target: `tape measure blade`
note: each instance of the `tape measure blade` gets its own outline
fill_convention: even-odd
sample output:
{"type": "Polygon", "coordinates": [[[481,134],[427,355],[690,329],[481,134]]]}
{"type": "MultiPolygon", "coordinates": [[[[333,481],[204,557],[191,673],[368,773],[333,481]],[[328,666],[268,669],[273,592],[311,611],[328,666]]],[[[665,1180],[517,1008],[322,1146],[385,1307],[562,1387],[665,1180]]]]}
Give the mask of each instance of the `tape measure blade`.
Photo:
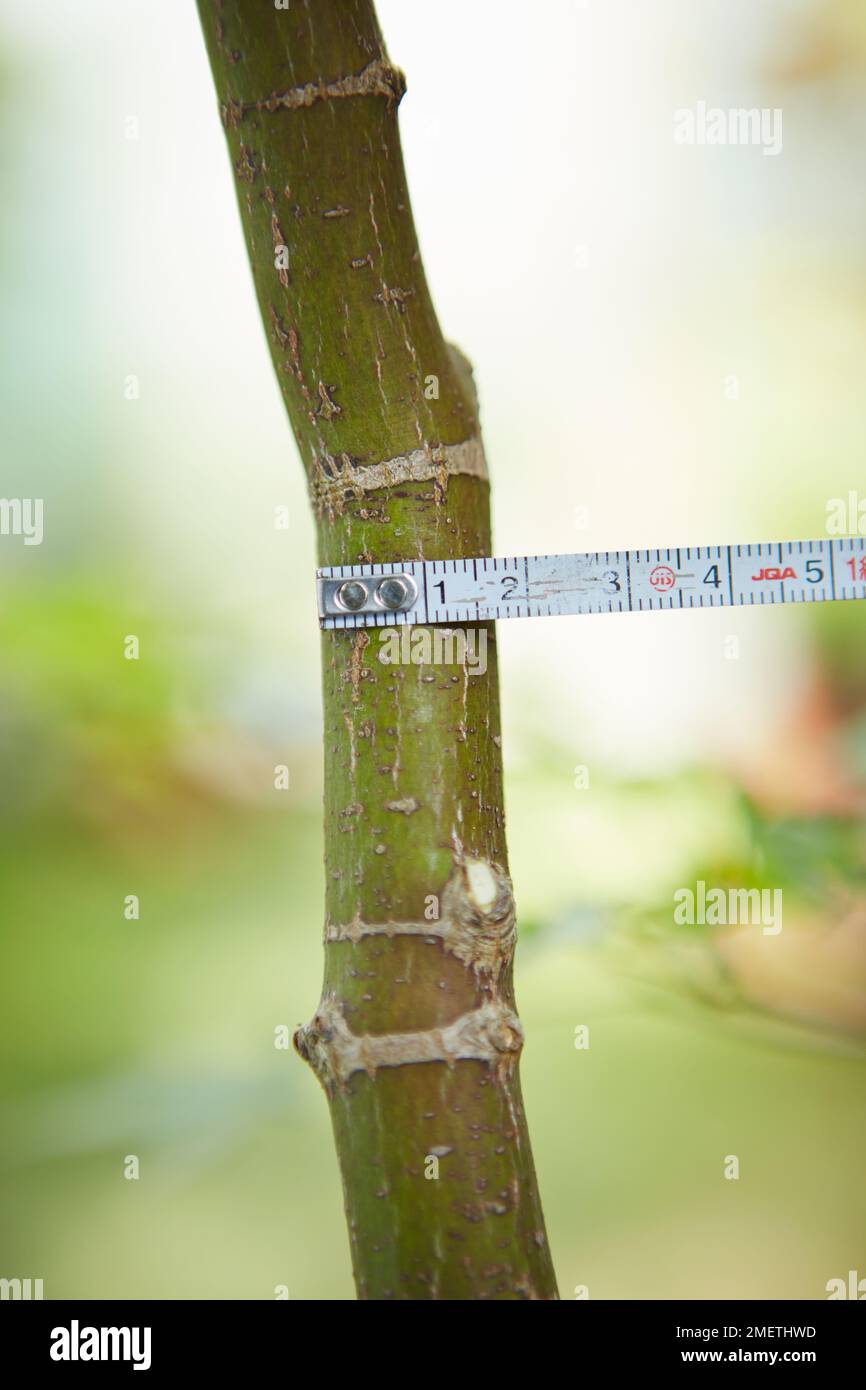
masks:
{"type": "Polygon", "coordinates": [[[536,556],[402,562],[324,568],[318,571],[320,623],[325,628],[356,628],[414,623],[461,624],[512,617],[538,617],[626,611],[653,611],[734,606],[768,606],[847,599],[866,600],[866,537],[719,545],[536,556]],[[412,575],[418,592],[407,609],[386,612],[374,600],[377,578],[399,572],[412,575]],[[366,579],[370,596],[363,612],[339,612],[332,593],[339,580],[366,579]]]}

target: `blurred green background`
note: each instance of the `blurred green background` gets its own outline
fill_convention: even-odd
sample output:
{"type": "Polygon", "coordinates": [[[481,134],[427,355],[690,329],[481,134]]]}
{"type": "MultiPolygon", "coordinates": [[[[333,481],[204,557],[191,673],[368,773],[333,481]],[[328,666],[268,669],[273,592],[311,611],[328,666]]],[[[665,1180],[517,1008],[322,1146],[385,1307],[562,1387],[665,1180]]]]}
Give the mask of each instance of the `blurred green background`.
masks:
{"type": "MultiPolygon", "coordinates": [[[[0,1276],[43,1278],[46,1297],[273,1298],[352,1298],[353,1288],[326,1103],[309,1071],[273,1037],[311,1016],[322,980],[321,756],[312,536],[301,475],[255,311],[215,104],[193,5],[7,0],[0,29],[1,495],[45,498],[44,544],[0,536],[0,1161],[0,1276]],[[290,767],[289,791],[274,790],[274,765],[290,767]],[[139,1181],[124,1178],[126,1155],[139,1157],[139,1181]],[[123,916],[129,894],[140,897],[140,920],[123,916]]],[[[522,928],[517,967],[528,1115],[562,1295],[587,1284],[592,1298],[824,1297],[827,1280],[866,1270],[864,1162],[866,1047],[866,610],[853,603],[823,610],[686,614],[505,624],[500,632],[511,858],[522,928]],[[672,892],[696,882],[783,888],[784,932],[672,926],[672,892]],[[740,1157],[739,1181],[723,1177],[728,1154],[740,1157]],[[573,1046],[579,1024],[590,1026],[589,1050],[573,1046]]],[[[828,499],[866,490],[862,445],[866,423],[866,23],[859,0],[546,2],[529,28],[518,4],[378,4],[390,52],[410,78],[400,120],[422,246],[446,332],[474,358],[481,392],[500,554],[822,535],[828,499]],[[672,141],[673,110],[698,102],[783,109],[784,150],[680,148],[672,141]],[[446,103],[440,77],[456,53],[480,81],[446,103]],[[514,73],[544,73],[544,101],[513,102],[514,73]]]]}

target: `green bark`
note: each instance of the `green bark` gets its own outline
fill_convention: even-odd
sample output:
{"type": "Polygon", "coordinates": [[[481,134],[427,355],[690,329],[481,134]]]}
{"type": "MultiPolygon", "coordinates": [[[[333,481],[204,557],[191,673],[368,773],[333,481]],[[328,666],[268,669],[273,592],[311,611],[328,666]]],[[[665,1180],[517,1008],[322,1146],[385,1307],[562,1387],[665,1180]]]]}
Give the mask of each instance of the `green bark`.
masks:
{"type": "MultiPolygon", "coordinates": [[[[495,629],[481,624],[476,641],[487,641],[487,672],[475,675],[464,665],[383,665],[379,630],[323,633],[325,762],[326,958],[322,1004],[295,1040],[328,1092],[339,1157],[358,1293],[367,1298],[556,1298],[517,1072],[521,1033],[513,1010],[512,967],[514,912],[505,847],[495,629]]],[[[257,295],[283,397],[310,483],[321,565],[490,554],[489,488],[477,471],[480,443],[471,370],[441,334],[425,281],[408,196],[396,118],[404,78],[388,62],[371,0],[298,0],[282,10],[260,0],[199,0],[257,295]],[[363,471],[386,462],[380,476],[363,471]]]]}

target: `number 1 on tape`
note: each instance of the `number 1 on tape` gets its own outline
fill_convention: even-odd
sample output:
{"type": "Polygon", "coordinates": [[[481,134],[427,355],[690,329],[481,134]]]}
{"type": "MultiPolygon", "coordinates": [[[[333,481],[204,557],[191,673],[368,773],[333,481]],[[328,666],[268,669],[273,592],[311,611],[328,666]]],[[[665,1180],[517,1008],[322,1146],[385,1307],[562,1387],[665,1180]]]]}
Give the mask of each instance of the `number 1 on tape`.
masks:
{"type": "Polygon", "coordinates": [[[320,624],[325,629],[436,623],[459,624],[504,618],[802,603],[866,598],[866,539],[860,537],[738,545],[646,549],[546,556],[400,562],[323,568],[317,572],[320,624]]]}

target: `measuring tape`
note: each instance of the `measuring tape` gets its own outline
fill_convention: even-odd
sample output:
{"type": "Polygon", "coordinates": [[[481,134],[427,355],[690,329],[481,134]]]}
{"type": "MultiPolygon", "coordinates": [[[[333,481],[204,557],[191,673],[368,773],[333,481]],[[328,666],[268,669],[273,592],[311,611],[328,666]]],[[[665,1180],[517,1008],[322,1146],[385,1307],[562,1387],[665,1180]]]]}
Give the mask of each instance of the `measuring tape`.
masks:
{"type": "Polygon", "coordinates": [[[504,618],[802,603],[866,598],[866,538],[842,538],[806,541],[602,552],[546,556],[420,561],[328,567],[317,570],[320,626],[325,629],[347,629],[405,624],[457,624],[504,618]]]}

